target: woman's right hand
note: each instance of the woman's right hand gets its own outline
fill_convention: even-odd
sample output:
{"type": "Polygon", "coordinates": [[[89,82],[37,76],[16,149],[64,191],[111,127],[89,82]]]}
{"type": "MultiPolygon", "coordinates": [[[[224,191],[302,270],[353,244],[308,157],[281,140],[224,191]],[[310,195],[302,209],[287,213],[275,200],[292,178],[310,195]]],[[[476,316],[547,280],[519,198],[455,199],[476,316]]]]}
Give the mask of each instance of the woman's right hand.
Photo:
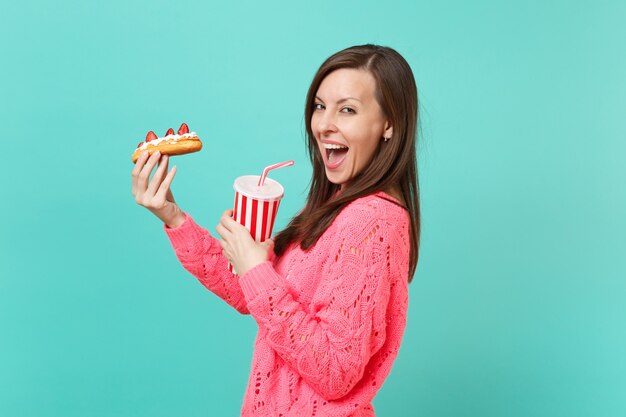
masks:
{"type": "Polygon", "coordinates": [[[171,183],[176,173],[176,165],[167,173],[169,156],[161,154],[157,151],[150,156],[146,150],[138,159],[132,171],[132,193],[137,203],[149,210],[165,223],[168,227],[173,228],[177,227],[184,222],[185,216],[176,203],[170,188],[171,183]],[[150,180],[150,175],[158,161],[158,168],[150,180]]]}

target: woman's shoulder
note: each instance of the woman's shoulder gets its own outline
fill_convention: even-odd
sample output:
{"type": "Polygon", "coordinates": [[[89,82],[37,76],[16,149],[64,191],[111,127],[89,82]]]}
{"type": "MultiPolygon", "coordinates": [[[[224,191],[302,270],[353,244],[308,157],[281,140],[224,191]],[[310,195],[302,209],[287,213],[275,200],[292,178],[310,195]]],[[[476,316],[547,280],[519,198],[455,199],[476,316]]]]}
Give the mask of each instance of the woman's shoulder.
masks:
{"type": "Polygon", "coordinates": [[[404,206],[398,199],[382,191],[358,198],[351,202],[342,210],[337,219],[342,223],[346,222],[358,225],[365,225],[371,222],[380,222],[396,224],[408,222],[408,212],[404,206]]]}
{"type": "Polygon", "coordinates": [[[343,209],[327,230],[328,239],[334,239],[342,245],[347,244],[351,246],[372,251],[388,250],[389,247],[393,247],[398,251],[408,254],[408,250],[410,238],[410,221],[408,212],[399,202],[389,195],[383,192],[378,192],[354,200],[343,209]]]}

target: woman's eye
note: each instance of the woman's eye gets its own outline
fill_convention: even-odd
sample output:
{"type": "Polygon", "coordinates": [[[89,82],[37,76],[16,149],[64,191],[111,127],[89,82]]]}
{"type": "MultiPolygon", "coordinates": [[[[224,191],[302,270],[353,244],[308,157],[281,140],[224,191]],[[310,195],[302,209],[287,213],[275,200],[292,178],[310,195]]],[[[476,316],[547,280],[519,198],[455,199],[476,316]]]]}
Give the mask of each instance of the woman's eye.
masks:
{"type": "Polygon", "coordinates": [[[324,106],[322,104],[318,103],[314,103],[314,110],[323,110],[324,108],[324,106]]]}
{"type": "Polygon", "coordinates": [[[349,113],[356,113],[355,110],[349,107],[345,107],[341,109],[342,112],[349,113]]]}

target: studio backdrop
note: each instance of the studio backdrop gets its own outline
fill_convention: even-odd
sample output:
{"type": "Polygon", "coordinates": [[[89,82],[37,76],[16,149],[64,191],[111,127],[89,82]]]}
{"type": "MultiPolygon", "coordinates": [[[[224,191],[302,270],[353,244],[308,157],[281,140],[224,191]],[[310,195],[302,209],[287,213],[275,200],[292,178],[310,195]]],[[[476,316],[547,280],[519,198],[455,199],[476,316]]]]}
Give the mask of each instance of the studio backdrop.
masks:
{"type": "Polygon", "coordinates": [[[0,415],[17,417],[88,416],[234,416],[239,414],[251,364],[256,322],[227,306],[181,267],[158,220],[135,202],[131,194],[131,153],[151,129],[160,136],[184,122],[204,140],[202,152],[170,159],[178,169],[172,188],[178,204],[213,234],[222,212],[233,207],[233,180],[243,174],[259,174],[264,166],[293,158],[295,165],[270,175],[286,187],[275,226],[278,231],[303,207],[312,171],[305,149],[304,100],[312,76],[326,57],[348,46],[371,43],[394,47],[410,63],[418,86],[420,106],[418,152],[422,230],[419,264],[410,291],[408,324],[398,359],[373,405],[380,416],[482,417],[575,416],[613,417],[626,415],[626,239],[626,130],[624,122],[626,106],[626,4],[621,1],[410,1],[228,2],[206,1],[0,1],[0,117],[2,153],[0,188],[0,415]]]}

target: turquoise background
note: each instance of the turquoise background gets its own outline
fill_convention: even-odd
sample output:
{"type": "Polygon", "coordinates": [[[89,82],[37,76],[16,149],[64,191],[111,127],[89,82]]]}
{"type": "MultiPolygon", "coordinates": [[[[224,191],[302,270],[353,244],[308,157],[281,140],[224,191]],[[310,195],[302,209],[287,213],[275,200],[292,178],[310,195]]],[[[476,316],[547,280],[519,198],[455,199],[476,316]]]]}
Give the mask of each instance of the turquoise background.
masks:
{"type": "Polygon", "coordinates": [[[172,188],[180,205],[212,232],[222,211],[232,205],[232,181],[238,175],[259,173],[266,164],[294,158],[296,165],[273,174],[287,189],[276,226],[281,229],[303,204],[311,171],[305,155],[303,105],[309,82],[325,57],[348,46],[370,42],[395,47],[412,66],[420,93],[421,129],[419,155],[423,221],[421,257],[410,291],[410,312],[403,346],[390,376],[374,402],[379,416],[626,416],[626,199],[624,183],[626,176],[626,2],[538,1],[345,2],[69,1],[0,1],[0,124],[3,130],[0,247],[0,416],[233,416],[239,413],[249,370],[256,326],[252,318],[239,315],[206,290],[179,265],[158,220],[135,203],[130,191],[131,152],[150,129],[160,134],[184,121],[205,140],[202,153],[172,159],[179,169],[172,188]]]}

